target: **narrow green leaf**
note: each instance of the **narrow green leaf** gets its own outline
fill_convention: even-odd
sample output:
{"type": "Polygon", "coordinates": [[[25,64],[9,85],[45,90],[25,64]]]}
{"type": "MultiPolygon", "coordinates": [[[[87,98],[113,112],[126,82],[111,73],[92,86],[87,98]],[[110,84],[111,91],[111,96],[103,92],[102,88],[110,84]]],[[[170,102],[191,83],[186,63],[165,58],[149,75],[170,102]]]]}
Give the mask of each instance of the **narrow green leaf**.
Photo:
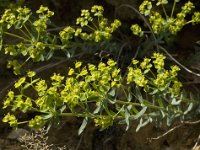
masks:
{"type": "Polygon", "coordinates": [[[140,91],[140,87],[136,86],[135,90],[136,92],[136,98],[140,101],[138,102],[142,103],[143,99],[142,95],[140,91]]]}
{"type": "Polygon", "coordinates": [[[125,120],[127,127],[126,128],[126,132],[129,128],[129,122],[130,114],[128,110],[129,109],[125,109],[125,120]]]}
{"type": "Polygon", "coordinates": [[[155,109],[163,109],[161,107],[157,106],[150,102],[146,100],[143,100],[141,106],[144,106],[155,109]]]}
{"type": "Polygon", "coordinates": [[[135,119],[138,119],[139,118],[146,112],[147,108],[148,107],[143,107],[141,111],[134,116],[135,119]]]}
{"type": "Polygon", "coordinates": [[[44,115],[41,117],[45,120],[49,119],[53,117],[53,114],[51,112],[50,114],[44,115]]]}
{"type": "Polygon", "coordinates": [[[78,131],[78,135],[80,135],[84,130],[87,124],[88,120],[88,119],[89,118],[85,117],[78,131]]]}
{"type": "Polygon", "coordinates": [[[132,105],[132,109],[135,114],[139,113],[139,112],[134,105],[132,105]]]}
{"type": "Polygon", "coordinates": [[[99,103],[93,113],[94,114],[95,114],[99,113],[102,107],[102,103],[99,103]]]}
{"type": "Polygon", "coordinates": [[[132,95],[129,91],[127,99],[129,102],[132,100],[132,95]]]}
{"type": "Polygon", "coordinates": [[[61,114],[66,108],[66,105],[63,105],[60,109],[61,114]]]}
{"type": "Polygon", "coordinates": [[[181,101],[181,100],[176,101],[176,98],[173,98],[171,104],[174,105],[180,105],[181,101]]]}
{"type": "Polygon", "coordinates": [[[157,100],[160,107],[164,108],[163,100],[160,98],[157,99],[157,100]]]}
{"type": "Polygon", "coordinates": [[[137,127],[136,130],[137,133],[140,129],[141,128],[147,125],[150,121],[150,119],[147,119],[144,123],[143,121],[143,117],[142,119],[141,117],[140,122],[137,127]]]}
{"type": "Polygon", "coordinates": [[[47,61],[48,59],[49,61],[50,57],[51,59],[54,53],[54,51],[52,50],[50,50],[47,55],[46,58],[47,61]]]}
{"type": "Polygon", "coordinates": [[[192,109],[194,105],[193,103],[190,103],[186,111],[184,111],[184,115],[185,115],[192,110],[192,109]]]}
{"type": "Polygon", "coordinates": [[[105,100],[104,99],[102,106],[103,104],[103,107],[106,113],[110,116],[112,116],[112,112],[108,107],[107,101],[105,100]]]}
{"type": "Polygon", "coordinates": [[[108,95],[114,97],[115,95],[115,89],[112,88],[108,93],[108,95]]]}
{"type": "Polygon", "coordinates": [[[148,94],[152,95],[156,94],[159,90],[158,89],[154,89],[153,91],[148,94]]]}
{"type": "Polygon", "coordinates": [[[116,103],[116,99],[108,99],[108,100],[111,104],[115,104],[116,103]]]}
{"type": "Polygon", "coordinates": [[[160,110],[161,113],[163,118],[165,117],[165,114],[163,110],[160,110]]]}

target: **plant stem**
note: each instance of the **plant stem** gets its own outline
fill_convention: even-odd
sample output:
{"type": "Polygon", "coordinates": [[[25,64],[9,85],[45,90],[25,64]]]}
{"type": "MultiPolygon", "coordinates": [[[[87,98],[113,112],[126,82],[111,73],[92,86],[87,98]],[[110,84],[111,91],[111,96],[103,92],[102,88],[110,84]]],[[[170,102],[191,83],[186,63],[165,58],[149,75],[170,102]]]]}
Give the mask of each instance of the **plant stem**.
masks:
{"type": "Polygon", "coordinates": [[[126,97],[127,100],[128,98],[128,96],[124,88],[124,86],[122,86],[122,89],[126,97]]]}
{"type": "Polygon", "coordinates": [[[168,16],[166,12],[166,10],[163,4],[162,3],[162,8],[166,18],[168,18],[168,16]]]}
{"type": "MultiPolygon", "coordinates": [[[[33,36],[25,24],[24,23],[24,27],[30,36],[30,37],[34,37],[33,36]]],[[[29,20],[29,22],[32,26],[34,24],[29,20]]]]}
{"type": "Polygon", "coordinates": [[[18,29],[28,38],[31,39],[31,37],[29,37],[22,29],[18,29]]]}
{"type": "MultiPolygon", "coordinates": [[[[92,21],[93,26],[97,29],[95,30],[98,30],[98,28],[94,22],[92,21]]],[[[98,22],[99,24],[99,19],[98,22]]]]}
{"type": "Polygon", "coordinates": [[[28,57],[21,65],[21,67],[28,61],[30,61],[28,60],[32,57],[28,57]]]}
{"type": "Polygon", "coordinates": [[[88,28],[94,31],[96,30],[92,27],[88,25],[87,26],[88,28]]]}
{"type": "Polygon", "coordinates": [[[173,17],[174,10],[176,5],[176,0],[174,0],[173,6],[171,14],[171,17],[173,17]]]}
{"type": "Polygon", "coordinates": [[[43,43],[44,46],[51,46],[59,48],[62,48],[62,45],[50,44],[43,43]]]}
{"type": "Polygon", "coordinates": [[[24,121],[16,123],[19,125],[20,124],[24,124],[30,122],[28,121],[24,121]]]}
{"type": "Polygon", "coordinates": [[[139,103],[127,102],[119,100],[116,100],[116,103],[125,105],[129,105],[140,106],[141,108],[141,104],[139,103]]]}
{"type": "Polygon", "coordinates": [[[86,117],[95,118],[97,116],[101,116],[99,115],[85,114],[82,114],[78,113],[80,114],[70,113],[61,113],[60,116],[67,117],[86,117]]]}
{"type": "Polygon", "coordinates": [[[5,34],[18,38],[23,40],[26,41],[30,42],[30,40],[24,38],[18,35],[12,33],[6,32],[4,32],[5,34]]]}

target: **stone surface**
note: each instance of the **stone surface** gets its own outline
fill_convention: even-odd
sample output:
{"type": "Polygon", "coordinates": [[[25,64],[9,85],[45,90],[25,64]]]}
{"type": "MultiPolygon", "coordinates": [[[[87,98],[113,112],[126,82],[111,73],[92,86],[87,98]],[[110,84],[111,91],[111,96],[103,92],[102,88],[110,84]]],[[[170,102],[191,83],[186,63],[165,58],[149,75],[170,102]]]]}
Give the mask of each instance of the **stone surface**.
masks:
{"type": "Polygon", "coordinates": [[[19,140],[20,137],[26,134],[30,134],[29,131],[26,130],[21,128],[16,128],[18,129],[14,129],[8,134],[7,139],[12,140],[19,140]]]}

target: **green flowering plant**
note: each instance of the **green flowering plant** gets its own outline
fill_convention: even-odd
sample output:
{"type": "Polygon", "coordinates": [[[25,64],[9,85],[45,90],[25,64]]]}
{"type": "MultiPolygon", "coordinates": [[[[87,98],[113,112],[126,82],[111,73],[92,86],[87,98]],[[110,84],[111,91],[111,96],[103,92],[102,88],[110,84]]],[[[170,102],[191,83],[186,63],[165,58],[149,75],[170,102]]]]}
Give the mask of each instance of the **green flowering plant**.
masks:
{"type": "Polygon", "coordinates": [[[79,130],[79,134],[83,131],[89,119],[93,120],[95,125],[103,129],[113,125],[115,123],[126,123],[128,130],[131,120],[138,120],[137,132],[142,127],[149,123],[161,124],[165,118],[169,126],[174,120],[183,120],[187,119],[187,115],[190,111],[195,101],[190,100],[183,94],[181,82],[177,79],[177,72],[180,70],[178,66],[173,66],[169,69],[166,69],[165,64],[165,55],[158,53],[154,53],[151,58],[145,58],[140,62],[134,58],[131,64],[127,69],[127,74],[122,77],[121,69],[117,67],[117,64],[114,60],[110,59],[105,63],[101,62],[97,65],[91,64],[83,65],[83,63],[78,61],[75,64],[74,68],[69,68],[68,72],[64,75],[54,73],[48,82],[40,78],[35,78],[35,72],[28,72],[27,76],[19,79],[14,86],[15,90],[10,90],[7,95],[3,103],[3,108],[6,109],[10,108],[11,111],[3,118],[3,122],[7,122],[12,126],[18,125],[24,123],[28,123],[30,127],[38,128],[46,124],[50,124],[61,119],[62,118],[71,116],[84,118],[81,126],[79,130]],[[37,115],[29,120],[19,120],[14,114],[16,111],[24,113],[31,112],[36,112],[37,115]],[[30,96],[27,90],[32,91],[30,96]]]}
{"type": "MultiPolygon", "coordinates": [[[[200,13],[199,11],[195,11],[195,7],[193,3],[190,1],[186,2],[181,8],[181,11],[175,14],[175,12],[176,5],[179,1],[180,0],[175,0],[173,1],[173,5],[170,13],[168,15],[168,12],[165,7],[165,5],[169,5],[167,0],[160,0],[156,1],[144,0],[139,7],[139,11],[142,15],[146,16],[146,20],[147,18],[150,25],[151,31],[152,33],[156,35],[157,39],[161,40],[167,38],[168,36],[172,36],[177,34],[183,27],[189,24],[195,25],[200,23],[200,13]],[[156,11],[156,7],[162,7],[157,9],[157,10],[161,10],[161,8],[164,12],[156,11]]],[[[132,33],[138,36],[142,36],[144,33],[148,33],[150,32],[143,31],[141,27],[137,24],[133,24],[131,27],[132,33]]]]}
{"type": "Polygon", "coordinates": [[[80,27],[75,29],[69,26],[65,28],[59,33],[60,37],[60,38],[64,44],[68,44],[68,41],[73,38],[76,37],[81,39],[85,41],[90,41],[99,42],[105,40],[107,40],[111,38],[112,34],[115,30],[121,26],[121,22],[117,19],[116,19],[110,24],[108,23],[108,19],[104,17],[103,16],[103,12],[104,10],[102,6],[95,5],[89,10],[83,9],[81,12],[81,17],[77,18],[76,23],[78,25],[80,25],[80,27]],[[84,31],[84,28],[88,28],[89,32],[84,31]]]}
{"type": "Polygon", "coordinates": [[[69,25],[59,32],[59,36],[52,34],[47,28],[52,24],[50,19],[54,14],[54,12],[50,11],[48,7],[40,6],[40,8],[35,12],[37,16],[34,16],[32,12],[29,8],[25,7],[19,7],[11,9],[6,9],[2,15],[0,19],[0,50],[6,54],[14,57],[21,56],[25,58],[25,62],[21,64],[15,59],[8,62],[8,68],[13,68],[16,75],[20,74],[23,66],[27,61],[31,60],[35,62],[48,60],[53,57],[53,54],[58,51],[63,51],[68,57],[76,53],[75,52],[74,47],[83,47],[83,39],[86,43],[88,41],[98,43],[111,39],[113,33],[121,24],[120,20],[115,19],[110,25],[107,18],[103,17],[103,11],[104,11],[102,6],[95,5],[89,10],[81,10],[81,17],[77,18],[76,24],[81,27],[74,28],[69,25]],[[16,42],[10,42],[8,39],[13,38],[17,39],[16,42]],[[70,52],[71,48],[73,51],[70,52]]]}
{"type": "Polygon", "coordinates": [[[29,56],[29,58],[31,58],[36,61],[42,60],[45,58],[42,58],[42,54],[45,49],[45,44],[48,44],[48,40],[45,39],[49,36],[46,30],[48,21],[50,21],[49,18],[55,14],[46,7],[42,6],[41,6],[39,10],[36,11],[39,17],[38,19],[34,20],[34,22],[33,23],[31,17],[32,13],[30,9],[26,7],[21,7],[14,9],[6,9],[0,20],[1,32],[1,50],[4,50],[5,54],[9,54],[12,56],[16,56],[20,54],[24,56],[29,56]],[[20,40],[18,43],[7,43],[6,39],[4,44],[3,36],[7,36],[6,35],[14,37],[20,40]],[[14,33],[10,32],[11,28],[15,29],[17,33],[14,33]],[[36,31],[36,36],[35,34],[36,31]]]}

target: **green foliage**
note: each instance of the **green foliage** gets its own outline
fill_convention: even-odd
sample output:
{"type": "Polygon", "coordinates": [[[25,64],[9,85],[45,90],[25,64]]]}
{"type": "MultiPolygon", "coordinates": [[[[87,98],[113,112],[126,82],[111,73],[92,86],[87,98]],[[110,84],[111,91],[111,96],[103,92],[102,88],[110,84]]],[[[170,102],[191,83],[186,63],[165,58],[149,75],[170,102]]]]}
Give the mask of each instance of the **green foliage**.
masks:
{"type": "MultiPolygon", "coordinates": [[[[39,16],[33,18],[32,12],[29,8],[25,7],[21,7],[10,9],[6,9],[1,18],[0,23],[0,50],[3,50],[5,54],[8,54],[15,57],[18,56],[24,56],[26,59],[25,63],[29,60],[38,61],[42,61],[50,59],[53,55],[56,50],[58,51],[62,50],[67,54],[71,48],[83,45],[82,40],[86,41],[95,42],[100,42],[105,41],[110,39],[112,34],[121,24],[120,20],[115,19],[113,23],[109,24],[107,18],[103,17],[103,7],[95,5],[89,10],[82,10],[81,17],[77,18],[77,25],[80,25],[80,27],[74,28],[70,26],[65,27],[62,31],[59,32],[59,37],[48,32],[47,28],[50,23],[50,18],[55,14],[46,7],[42,6],[35,13],[39,16]],[[12,38],[16,38],[17,42],[12,43],[6,40],[7,37],[12,38]],[[62,42],[60,45],[60,41],[62,42]]],[[[15,75],[20,74],[20,69],[21,65],[16,61],[11,61],[8,65],[9,68],[13,67],[15,75]]],[[[76,53],[73,50],[72,54],[76,53]]]]}
{"type": "MultiPolygon", "coordinates": [[[[189,1],[184,4],[181,8],[181,11],[176,14],[174,14],[174,12],[176,5],[179,1],[175,0],[170,14],[168,14],[164,6],[168,4],[168,0],[159,0],[155,2],[149,1],[150,0],[144,0],[139,7],[139,12],[147,17],[154,34],[161,40],[161,39],[166,38],[165,36],[169,36],[175,35],[186,25],[190,23],[194,25],[200,23],[200,12],[198,11],[194,12],[195,7],[193,3],[189,1]],[[163,13],[159,11],[157,11],[156,10],[156,5],[158,8],[157,10],[159,10],[163,9],[163,13]]],[[[132,25],[131,29],[135,35],[140,36],[142,36],[145,32],[146,31],[142,31],[141,27],[138,26],[140,25],[135,24],[133,25],[132,25]]]]}
{"type": "MultiPolygon", "coordinates": [[[[75,62],[74,68],[69,68],[68,72],[64,75],[54,73],[49,80],[39,78],[35,78],[36,72],[29,71],[26,76],[20,78],[14,85],[14,89],[9,91],[3,103],[3,109],[7,109],[11,110],[3,117],[3,122],[7,122],[13,127],[21,124],[26,123],[31,127],[39,128],[46,124],[51,126],[55,122],[59,123],[60,118],[71,116],[84,118],[82,124],[79,130],[79,134],[83,131],[87,124],[89,119],[92,119],[95,125],[103,129],[107,128],[117,122],[126,124],[128,130],[131,120],[138,120],[138,125],[136,131],[149,123],[154,123],[159,125],[167,121],[167,125],[171,125],[173,121],[179,120],[186,120],[188,115],[196,102],[192,98],[188,98],[182,89],[182,84],[177,78],[180,68],[177,66],[166,67],[165,62],[166,57],[160,53],[153,53],[150,59],[145,57],[142,61],[134,59],[125,71],[118,67],[117,61],[110,59],[105,63],[101,61],[96,65],[89,63],[85,65],[79,61],[75,62]],[[29,120],[22,120],[13,114],[16,112],[24,113],[33,112],[37,112],[35,116],[29,120]]],[[[79,27],[67,26],[56,35],[51,34],[48,30],[50,23],[50,18],[55,14],[46,7],[42,6],[36,11],[37,17],[33,17],[33,14],[29,8],[21,7],[14,9],[7,9],[2,16],[0,22],[0,33],[1,51],[14,57],[21,56],[25,57],[25,62],[21,64],[15,59],[8,62],[7,68],[13,68],[16,75],[20,74],[23,64],[30,60],[35,61],[42,61],[51,59],[54,53],[61,51],[70,55],[75,53],[74,51],[70,53],[70,50],[74,50],[73,47],[77,47],[82,48],[87,41],[92,44],[105,42],[112,38],[112,33],[121,26],[121,22],[116,19],[110,23],[107,18],[103,17],[103,7],[95,5],[89,10],[82,10],[80,17],[77,18],[76,23],[79,27]],[[18,39],[13,43],[6,39],[11,37],[18,39]]],[[[168,16],[164,7],[169,2],[166,0],[159,0],[155,5],[162,6],[164,15],[153,10],[153,2],[146,0],[139,7],[140,13],[146,16],[149,20],[153,34],[160,40],[165,40],[165,36],[171,35],[175,35],[188,23],[196,24],[200,22],[199,18],[200,12],[193,12],[191,21],[186,21],[188,14],[192,13],[194,6],[189,0],[181,9],[181,12],[174,17],[174,11],[177,0],[175,0],[170,16],[168,16]]],[[[142,37],[146,33],[139,25],[135,24],[131,26],[133,34],[142,37]]]]}
{"type": "MultiPolygon", "coordinates": [[[[95,126],[99,126],[103,129],[113,125],[114,120],[119,122],[124,121],[129,127],[129,121],[132,120],[139,119],[140,121],[137,130],[151,121],[155,123],[157,119],[161,123],[164,118],[171,122],[177,118],[183,120],[185,115],[189,112],[185,113],[186,106],[191,104],[191,101],[186,100],[181,91],[182,84],[177,78],[177,73],[180,69],[176,66],[172,66],[169,70],[165,69],[164,64],[165,56],[155,52],[151,58],[145,58],[141,63],[134,59],[131,66],[127,68],[129,69],[124,82],[119,68],[116,67],[116,62],[110,59],[105,63],[101,62],[96,66],[92,64],[88,64],[85,66],[80,62],[76,62],[74,68],[70,68],[66,75],[54,74],[51,78],[50,84],[47,84],[45,80],[39,78],[35,78],[35,72],[28,72],[28,77],[22,77],[14,85],[16,92],[12,91],[9,91],[3,104],[4,104],[3,109],[10,107],[12,111],[20,111],[24,113],[31,111],[41,113],[30,120],[26,121],[17,121],[14,115],[9,113],[4,117],[3,121],[8,122],[11,126],[28,122],[30,127],[40,127],[46,123],[51,123],[51,120],[54,120],[64,116],[73,116],[93,119],[95,126]],[[30,96],[26,91],[27,89],[31,90],[36,96],[30,96]]],[[[87,121],[84,121],[82,128],[86,126],[87,121]]]]}

